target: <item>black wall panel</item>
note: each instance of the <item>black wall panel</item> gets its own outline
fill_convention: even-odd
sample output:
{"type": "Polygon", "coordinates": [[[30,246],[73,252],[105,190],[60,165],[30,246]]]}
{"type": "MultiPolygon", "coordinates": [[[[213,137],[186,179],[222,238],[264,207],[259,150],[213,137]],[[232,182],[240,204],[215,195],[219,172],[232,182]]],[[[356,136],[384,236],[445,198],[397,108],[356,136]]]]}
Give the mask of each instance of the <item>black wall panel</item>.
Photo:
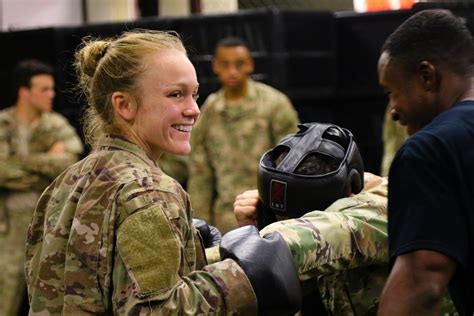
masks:
{"type": "Polygon", "coordinates": [[[389,11],[363,14],[350,12],[344,12],[336,13],[338,48],[337,56],[338,72],[338,78],[335,102],[335,122],[353,131],[364,159],[366,170],[379,174],[383,151],[382,133],[383,129],[383,118],[387,102],[382,89],[378,84],[377,64],[381,48],[386,38],[412,13],[408,9],[400,11],[389,11]]]}
{"type": "Polygon", "coordinates": [[[377,73],[377,63],[381,48],[385,40],[405,19],[409,17],[411,12],[407,10],[401,10],[399,11],[387,11],[383,12],[362,14],[347,12],[336,13],[338,46],[338,63],[339,71],[337,96],[345,98],[373,96],[379,96],[384,93],[378,84],[377,73]]]}
{"type": "MultiPolygon", "coordinates": [[[[151,17],[132,22],[97,24],[80,27],[51,28],[4,33],[0,33],[0,42],[4,57],[0,61],[0,108],[12,105],[13,97],[9,90],[9,75],[18,60],[29,57],[41,59],[53,65],[56,70],[57,96],[55,102],[55,109],[66,116],[76,128],[80,129],[79,123],[83,101],[72,91],[76,83],[74,70],[72,65],[74,52],[84,36],[107,37],[118,35],[124,31],[139,28],[163,30],[174,30],[180,33],[189,52],[190,59],[196,67],[201,87],[200,92],[201,97],[198,103],[202,104],[207,96],[219,88],[219,84],[211,69],[211,63],[215,45],[219,39],[228,36],[240,36],[248,42],[256,65],[254,78],[267,83],[285,92],[294,103],[302,122],[318,121],[335,123],[350,129],[355,135],[364,158],[367,170],[378,174],[383,147],[381,136],[384,113],[387,101],[377,82],[377,62],[383,42],[392,31],[416,10],[424,8],[429,4],[419,4],[412,10],[359,14],[355,13],[282,10],[272,9],[242,10],[235,14],[215,15],[197,15],[179,18],[161,18],[151,17]]],[[[456,13],[466,17],[470,30],[474,28],[474,11],[470,5],[451,7],[456,13]]]]}
{"type": "Polygon", "coordinates": [[[8,95],[9,74],[17,61],[26,57],[38,58],[50,63],[56,68],[57,96],[55,102],[55,109],[69,118],[74,125],[78,128],[81,108],[84,100],[78,99],[73,90],[76,82],[73,61],[74,52],[84,36],[103,37],[116,36],[124,31],[139,28],[178,31],[188,49],[190,58],[197,70],[200,83],[201,104],[210,93],[219,89],[219,84],[211,68],[212,55],[217,41],[226,36],[239,36],[247,41],[255,61],[255,71],[252,77],[282,90],[295,100],[295,106],[316,98],[332,97],[336,88],[336,49],[335,22],[333,14],[329,12],[281,11],[274,9],[260,9],[256,10],[243,10],[235,14],[215,15],[197,15],[179,18],[147,18],[132,22],[93,24],[81,27],[65,28],[52,28],[18,32],[0,33],[0,42],[3,47],[9,47],[7,58],[2,61],[0,77],[0,108],[12,104],[13,97],[8,95]]]}

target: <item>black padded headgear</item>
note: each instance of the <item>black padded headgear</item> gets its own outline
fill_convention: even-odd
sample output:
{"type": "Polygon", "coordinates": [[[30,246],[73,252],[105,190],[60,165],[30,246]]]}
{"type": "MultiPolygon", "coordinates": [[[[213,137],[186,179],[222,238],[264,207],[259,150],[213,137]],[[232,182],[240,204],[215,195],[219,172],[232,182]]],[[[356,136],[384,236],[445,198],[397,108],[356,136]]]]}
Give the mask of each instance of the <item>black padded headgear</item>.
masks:
{"type": "Polygon", "coordinates": [[[357,146],[350,131],[331,124],[313,123],[299,124],[299,132],[287,136],[280,141],[277,146],[264,154],[260,160],[258,178],[258,185],[259,195],[264,206],[275,214],[288,216],[294,218],[299,217],[312,210],[323,210],[338,199],[345,197],[350,193],[359,193],[363,187],[363,162],[357,146]],[[302,174],[301,167],[312,156],[332,164],[334,168],[322,174],[302,174]],[[276,161],[278,157],[282,158],[286,151],[287,153],[280,162],[276,161]]]}

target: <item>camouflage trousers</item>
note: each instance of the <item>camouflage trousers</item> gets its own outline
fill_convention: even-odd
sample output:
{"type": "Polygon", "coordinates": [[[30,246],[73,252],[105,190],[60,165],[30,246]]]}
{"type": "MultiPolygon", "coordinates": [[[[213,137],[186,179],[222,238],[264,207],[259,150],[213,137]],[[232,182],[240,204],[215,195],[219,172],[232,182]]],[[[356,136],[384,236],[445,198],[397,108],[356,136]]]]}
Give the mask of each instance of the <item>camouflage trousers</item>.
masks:
{"type": "Polygon", "coordinates": [[[0,316],[16,316],[20,307],[21,301],[25,292],[26,288],[24,273],[25,249],[27,230],[29,224],[31,220],[32,209],[23,209],[8,213],[8,231],[0,233],[0,299],[0,316]]]}
{"type": "Polygon", "coordinates": [[[318,286],[322,301],[330,315],[363,315],[367,316],[372,315],[377,315],[379,297],[389,273],[387,264],[339,271],[328,275],[323,276],[319,279],[318,286]]]}

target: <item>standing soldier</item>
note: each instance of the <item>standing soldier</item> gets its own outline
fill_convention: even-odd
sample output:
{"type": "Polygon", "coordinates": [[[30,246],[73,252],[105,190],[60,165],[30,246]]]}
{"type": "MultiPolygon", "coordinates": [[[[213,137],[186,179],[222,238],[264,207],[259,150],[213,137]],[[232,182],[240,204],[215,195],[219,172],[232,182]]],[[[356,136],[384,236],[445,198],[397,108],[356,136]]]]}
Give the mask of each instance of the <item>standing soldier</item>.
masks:
{"type": "Polygon", "coordinates": [[[248,76],[253,72],[254,64],[248,48],[240,38],[225,38],[218,42],[213,62],[213,70],[223,85],[222,89],[208,97],[202,108],[202,115],[193,132],[189,182],[188,188],[197,217],[203,218],[224,232],[238,226],[232,211],[235,195],[256,186],[257,168],[260,156],[267,150],[276,144],[279,139],[288,134],[296,131],[298,122],[297,114],[290,101],[284,94],[269,86],[252,80],[248,76]]]}
{"type": "Polygon", "coordinates": [[[390,166],[397,151],[403,143],[408,137],[405,127],[401,125],[396,121],[392,117],[392,109],[389,105],[387,107],[384,118],[383,133],[382,138],[383,136],[384,149],[381,168],[381,176],[388,176],[390,166]]]}
{"type": "Polygon", "coordinates": [[[81,141],[74,129],[62,115],[52,112],[53,99],[55,95],[54,88],[53,68],[37,60],[24,60],[18,64],[13,73],[14,88],[17,94],[17,99],[15,105],[0,112],[0,259],[0,264],[2,268],[0,274],[0,295],[2,302],[0,306],[0,315],[16,315],[25,289],[24,270],[24,248],[26,240],[26,231],[39,196],[43,189],[60,173],[69,165],[75,162],[83,149],[81,141]]]}
{"type": "Polygon", "coordinates": [[[189,160],[189,156],[182,156],[167,154],[163,154],[159,161],[159,165],[162,171],[176,180],[185,188],[186,188],[189,175],[188,168],[189,160]]]}

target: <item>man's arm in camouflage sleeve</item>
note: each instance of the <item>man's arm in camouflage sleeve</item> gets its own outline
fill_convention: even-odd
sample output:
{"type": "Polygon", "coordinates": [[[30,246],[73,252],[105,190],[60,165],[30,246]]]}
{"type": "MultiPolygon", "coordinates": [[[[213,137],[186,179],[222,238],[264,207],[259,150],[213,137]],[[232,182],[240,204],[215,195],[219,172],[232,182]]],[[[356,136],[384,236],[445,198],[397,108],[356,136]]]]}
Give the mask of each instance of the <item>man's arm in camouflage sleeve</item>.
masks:
{"type": "Polygon", "coordinates": [[[351,268],[367,266],[373,264],[382,264],[387,262],[388,251],[387,240],[387,214],[386,210],[387,198],[387,180],[381,184],[355,196],[338,200],[324,211],[315,211],[308,213],[301,218],[282,221],[274,223],[266,227],[261,231],[261,235],[274,231],[279,232],[287,242],[299,271],[301,281],[333,272],[351,268]]]}
{"type": "Polygon", "coordinates": [[[293,133],[297,132],[297,127],[299,123],[298,115],[293,106],[291,102],[287,97],[283,95],[280,102],[275,106],[273,116],[271,119],[271,125],[272,139],[275,144],[282,138],[287,135],[293,133]]]}
{"type": "Polygon", "coordinates": [[[39,177],[32,175],[19,163],[18,159],[10,159],[10,145],[8,141],[8,129],[3,121],[0,121],[0,188],[19,190],[28,189],[39,181],[39,177]]]}
{"type": "Polygon", "coordinates": [[[83,150],[83,146],[81,140],[72,126],[62,117],[57,127],[56,140],[49,152],[43,153],[35,153],[23,158],[19,160],[24,170],[32,173],[36,173],[47,177],[53,179],[69,166],[78,160],[79,154],[81,154],[83,150]]]}
{"type": "MultiPolygon", "coordinates": [[[[10,147],[9,136],[8,136],[10,132],[9,127],[9,119],[5,116],[5,112],[2,112],[0,119],[0,188],[12,189],[16,189],[18,186],[18,180],[28,175],[27,171],[22,169],[20,165],[17,160],[12,159],[8,159],[10,155],[10,147]],[[10,182],[14,182],[12,187],[8,186],[10,182]]],[[[31,184],[29,182],[26,188],[28,188],[31,184]]],[[[34,180],[33,183],[37,181],[37,179],[34,180]]]]}
{"type": "Polygon", "coordinates": [[[9,160],[0,161],[0,188],[8,189],[13,190],[26,190],[30,189],[37,184],[41,182],[41,178],[37,175],[33,174],[30,172],[24,169],[22,165],[11,159],[7,159],[9,160]]]}
{"type": "Polygon", "coordinates": [[[189,193],[194,212],[194,217],[202,219],[211,224],[214,224],[211,218],[212,206],[214,201],[215,189],[215,178],[214,173],[208,154],[205,143],[206,141],[206,129],[210,127],[208,122],[205,109],[204,108],[202,117],[197,123],[193,129],[191,140],[191,150],[189,168],[189,178],[187,186],[187,192],[189,193]]]}

